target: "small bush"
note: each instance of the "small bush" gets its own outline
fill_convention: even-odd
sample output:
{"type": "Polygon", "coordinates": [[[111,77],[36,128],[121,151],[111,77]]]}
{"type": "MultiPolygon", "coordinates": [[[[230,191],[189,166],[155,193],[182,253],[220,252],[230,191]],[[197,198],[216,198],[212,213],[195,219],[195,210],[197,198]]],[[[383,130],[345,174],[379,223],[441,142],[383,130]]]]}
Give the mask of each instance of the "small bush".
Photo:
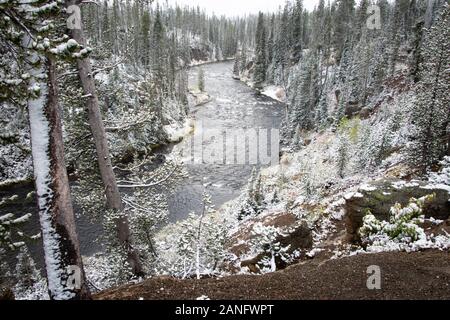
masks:
{"type": "Polygon", "coordinates": [[[387,237],[392,240],[409,243],[410,242],[414,242],[425,237],[425,234],[423,229],[419,227],[419,223],[423,222],[424,218],[422,214],[423,208],[426,202],[431,201],[434,197],[434,195],[430,195],[417,199],[412,198],[407,206],[403,207],[398,203],[391,208],[390,213],[390,222],[378,220],[372,213],[367,214],[363,219],[363,226],[360,228],[359,233],[363,241],[363,243],[370,244],[381,237],[387,237]]]}

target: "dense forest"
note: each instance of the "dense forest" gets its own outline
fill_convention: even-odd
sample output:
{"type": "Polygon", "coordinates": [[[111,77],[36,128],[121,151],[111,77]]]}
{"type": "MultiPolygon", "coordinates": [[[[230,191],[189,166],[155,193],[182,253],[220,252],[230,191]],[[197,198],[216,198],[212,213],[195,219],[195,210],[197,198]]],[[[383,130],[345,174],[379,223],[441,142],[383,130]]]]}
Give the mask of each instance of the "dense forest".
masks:
{"type": "Polygon", "coordinates": [[[444,0],[320,0],[313,11],[305,10],[303,0],[288,1],[277,11],[231,18],[209,14],[199,7],[183,7],[162,1],[136,0],[86,1],[0,0],[0,295],[6,299],[87,299],[108,288],[165,276],[183,279],[271,273],[302,261],[335,259],[367,252],[436,250],[446,251],[450,248],[449,212],[450,176],[450,45],[449,4],[444,0]],[[210,91],[208,64],[229,63],[228,77],[253,89],[256,96],[268,96],[282,104],[280,165],[253,168],[238,197],[217,208],[206,190],[202,195],[200,212],[193,212],[185,219],[170,223],[168,199],[190,171],[170,147],[179,144],[196,130],[193,108],[203,108],[216,99],[210,91]],[[77,222],[80,216],[102,225],[101,252],[87,256],[81,251],[77,222]],[[44,265],[38,266],[28,247],[33,243],[43,247],[44,265]],[[31,235],[24,226],[36,216],[41,230],[31,235]],[[12,209],[25,202],[36,203],[36,213],[12,209]],[[35,184],[24,197],[14,193],[17,187],[35,184]],[[189,77],[195,69],[194,84],[189,77]]]}

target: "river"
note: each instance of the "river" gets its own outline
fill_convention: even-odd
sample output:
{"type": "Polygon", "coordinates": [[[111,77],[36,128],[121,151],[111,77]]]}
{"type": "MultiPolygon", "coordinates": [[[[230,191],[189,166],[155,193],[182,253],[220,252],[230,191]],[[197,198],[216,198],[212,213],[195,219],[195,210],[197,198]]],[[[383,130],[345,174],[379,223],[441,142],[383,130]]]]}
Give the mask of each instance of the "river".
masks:
{"type": "MultiPolygon", "coordinates": [[[[283,104],[272,99],[258,94],[252,89],[241,82],[232,78],[232,72],[233,62],[219,62],[191,68],[189,72],[189,87],[196,87],[200,68],[204,69],[205,79],[205,91],[211,96],[211,102],[200,106],[190,107],[190,113],[194,120],[196,129],[193,137],[202,133],[198,128],[218,128],[232,131],[251,128],[274,129],[279,128],[284,110],[283,104]]],[[[199,212],[203,191],[207,191],[216,207],[237,197],[249,178],[254,165],[246,164],[191,164],[187,163],[186,168],[190,177],[181,182],[168,201],[169,207],[169,221],[174,222],[184,219],[191,212],[199,212]]],[[[28,235],[36,234],[39,230],[38,215],[34,201],[22,201],[31,190],[31,186],[16,186],[6,190],[0,190],[0,198],[17,194],[21,200],[4,209],[19,216],[28,213],[33,213],[33,218],[24,226],[24,230],[28,235]]],[[[100,223],[93,223],[81,215],[77,214],[77,230],[79,234],[81,253],[88,256],[101,250],[101,246],[97,240],[102,231],[100,223]]],[[[38,266],[43,267],[43,249],[39,241],[28,246],[38,266]]],[[[184,153],[189,146],[190,136],[184,141],[170,148],[166,152],[184,153]]],[[[74,206],[76,213],[80,211],[75,202],[74,206]]]]}
{"type": "MultiPolygon", "coordinates": [[[[243,129],[279,129],[284,110],[283,104],[265,96],[260,95],[243,83],[232,78],[233,61],[209,64],[192,68],[189,73],[189,88],[197,87],[199,69],[203,69],[205,77],[205,90],[211,97],[211,102],[197,107],[191,107],[190,112],[195,119],[196,128],[201,126],[204,131],[210,128],[235,131],[243,129]]],[[[175,221],[182,219],[191,212],[198,212],[201,204],[201,198],[204,191],[211,195],[212,201],[216,207],[238,196],[250,177],[253,165],[248,164],[236,164],[232,165],[223,163],[209,164],[186,164],[190,178],[179,186],[174,196],[169,200],[170,220],[175,221]]],[[[173,152],[182,152],[182,148],[189,148],[191,144],[189,139],[175,146],[173,152]]],[[[200,130],[196,130],[195,135],[201,135],[200,130]]],[[[208,144],[205,140],[202,144],[208,144]]]]}

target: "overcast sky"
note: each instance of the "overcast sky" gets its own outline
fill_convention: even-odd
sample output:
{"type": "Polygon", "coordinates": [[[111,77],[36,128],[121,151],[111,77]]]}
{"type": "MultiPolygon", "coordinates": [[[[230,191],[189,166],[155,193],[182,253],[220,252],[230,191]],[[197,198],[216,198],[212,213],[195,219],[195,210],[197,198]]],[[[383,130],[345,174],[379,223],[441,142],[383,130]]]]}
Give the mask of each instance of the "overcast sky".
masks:
{"type": "MultiPolygon", "coordinates": [[[[209,13],[213,12],[217,15],[224,15],[231,16],[244,15],[248,13],[258,13],[259,11],[268,12],[275,12],[280,5],[284,6],[286,0],[168,0],[169,4],[173,4],[177,3],[180,5],[199,6],[204,9],[209,13]]],[[[305,9],[312,10],[319,0],[304,0],[305,9]]]]}

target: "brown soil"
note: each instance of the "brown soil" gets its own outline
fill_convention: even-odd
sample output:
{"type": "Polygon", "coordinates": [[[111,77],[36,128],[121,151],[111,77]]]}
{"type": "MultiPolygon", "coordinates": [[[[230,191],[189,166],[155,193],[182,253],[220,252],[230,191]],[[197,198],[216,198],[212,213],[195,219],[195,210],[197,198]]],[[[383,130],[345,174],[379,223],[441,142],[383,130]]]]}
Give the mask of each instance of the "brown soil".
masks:
{"type": "Polygon", "coordinates": [[[360,255],[333,260],[321,261],[315,259],[294,265],[282,271],[259,276],[239,275],[221,278],[214,278],[198,280],[191,279],[183,280],[168,278],[153,278],[136,285],[129,285],[101,292],[94,299],[156,299],[160,300],[169,299],[193,299],[205,295],[214,300],[228,299],[232,300],[243,299],[256,300],[267,299],[271,300],[296,299],[404,299],[450,299],[450,253],[439,251],[425,251],[412,253],[398,252],[360,255]],[[368,277],[367,268],[371,265],[378,265],[381,269],[381,290],[367,290],[366,282],[368,277]]]}

